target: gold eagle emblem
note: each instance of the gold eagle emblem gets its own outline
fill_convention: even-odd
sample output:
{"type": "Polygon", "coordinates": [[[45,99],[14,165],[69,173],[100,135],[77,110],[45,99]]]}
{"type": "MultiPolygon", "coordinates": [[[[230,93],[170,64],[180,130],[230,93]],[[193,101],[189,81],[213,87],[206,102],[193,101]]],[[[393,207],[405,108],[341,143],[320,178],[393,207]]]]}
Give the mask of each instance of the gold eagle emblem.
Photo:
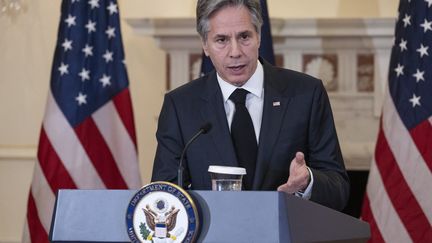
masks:
{"type": "Polygon", "coordinates": [[[181,210],[174,208],[176,207],[172,206],[171,209],[164,213],[158,213],[151,209],[149,205],[145,205],[147,207],[142,209],[145,215],[147,224],[150,229],[154,232],[156,228],[156,225],[162,225],[167,228],[166,229],[167,234],[166,234],[165,238],[170,238],[171,236],[169,232],[173,230],[174,229],[176,225],[177,218],[178,212],[181,210]]]}

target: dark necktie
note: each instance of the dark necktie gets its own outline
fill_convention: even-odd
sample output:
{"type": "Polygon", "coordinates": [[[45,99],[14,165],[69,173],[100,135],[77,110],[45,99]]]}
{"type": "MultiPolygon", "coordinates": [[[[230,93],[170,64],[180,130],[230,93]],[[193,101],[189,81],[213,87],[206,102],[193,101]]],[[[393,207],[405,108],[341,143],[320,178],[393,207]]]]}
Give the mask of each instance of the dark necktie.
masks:
{"type": "Polygon", "coordinates": [[[230,95],[229,99],[233,101],[235,105],[235,111],[231,125],[231,135],[232,139],[236,152],[237,159],[240,166],[246,168],[247,173],[243,180],[245,182],[243,183],[245,190],[250,190],[252,187],[255,169],[256,160],[257,154],[257,145],[255,133],[253,124],[249,113],[245,105],[246,96],[249,92],[243,89],[237,89],[230,95]]]}

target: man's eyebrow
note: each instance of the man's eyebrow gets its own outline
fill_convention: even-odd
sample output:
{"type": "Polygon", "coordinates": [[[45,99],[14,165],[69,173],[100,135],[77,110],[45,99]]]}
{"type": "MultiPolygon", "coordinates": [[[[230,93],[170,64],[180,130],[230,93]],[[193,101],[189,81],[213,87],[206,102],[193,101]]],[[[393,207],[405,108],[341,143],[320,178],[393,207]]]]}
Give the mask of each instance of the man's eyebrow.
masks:
{"type": "Polygon", "coordinates": [[[225,34],[216,34],[214,37],[214,39],[219,38],[226,38],[229,36],[225,34]]]}
{"type": "Polygon", "coordinates": [[[239,36],[247,34],[248,35],[252,33],[253,32],[249,30],[245,30],[245,31],[240,32],[236,35],[239,36]]]}

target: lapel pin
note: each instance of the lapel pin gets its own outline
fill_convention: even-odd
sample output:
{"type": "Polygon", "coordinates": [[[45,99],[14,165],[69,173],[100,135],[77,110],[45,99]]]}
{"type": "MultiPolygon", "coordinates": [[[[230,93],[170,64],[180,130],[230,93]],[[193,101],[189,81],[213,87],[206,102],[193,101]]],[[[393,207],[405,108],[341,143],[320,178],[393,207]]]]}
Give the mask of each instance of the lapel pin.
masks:
{"type": "Polygon", "coordinates": [[[274,102],[273,103],[273,107],[280,106],[280,101],[276,101],[274,102]]]}

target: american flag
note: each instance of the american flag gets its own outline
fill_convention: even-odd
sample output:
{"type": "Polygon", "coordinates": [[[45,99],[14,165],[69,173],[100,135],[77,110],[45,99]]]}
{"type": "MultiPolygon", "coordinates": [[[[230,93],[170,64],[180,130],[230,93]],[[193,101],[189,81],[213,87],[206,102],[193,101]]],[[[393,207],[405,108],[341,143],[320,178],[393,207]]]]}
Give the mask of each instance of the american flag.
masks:
{"type": "Polygon", "coordinates": [[[57,44],[52,67],[50,87],[39,143],[38,154],[28,201],[27,218],[23,235],[23,242],[48,242],[48,235],[56,194],[59,189],[116,189],[139,188],[141,184],[138,165],[135,129],[121,37],[118,6],[115,0],[70,0],[64,0],[62,6],[57,44]]]}
{"type": "Polygon", "coordinates": [[[432,0],[401,0],[399,7],[399,15],[396,25],[394,44],[390,61],[388,90],[384,101],[379,131],[374,158],[371,164],[369,178],[363,205],[362,218],[370,223],[372,235],[371,242],[432,242],[432,112],[432,0]]]}

